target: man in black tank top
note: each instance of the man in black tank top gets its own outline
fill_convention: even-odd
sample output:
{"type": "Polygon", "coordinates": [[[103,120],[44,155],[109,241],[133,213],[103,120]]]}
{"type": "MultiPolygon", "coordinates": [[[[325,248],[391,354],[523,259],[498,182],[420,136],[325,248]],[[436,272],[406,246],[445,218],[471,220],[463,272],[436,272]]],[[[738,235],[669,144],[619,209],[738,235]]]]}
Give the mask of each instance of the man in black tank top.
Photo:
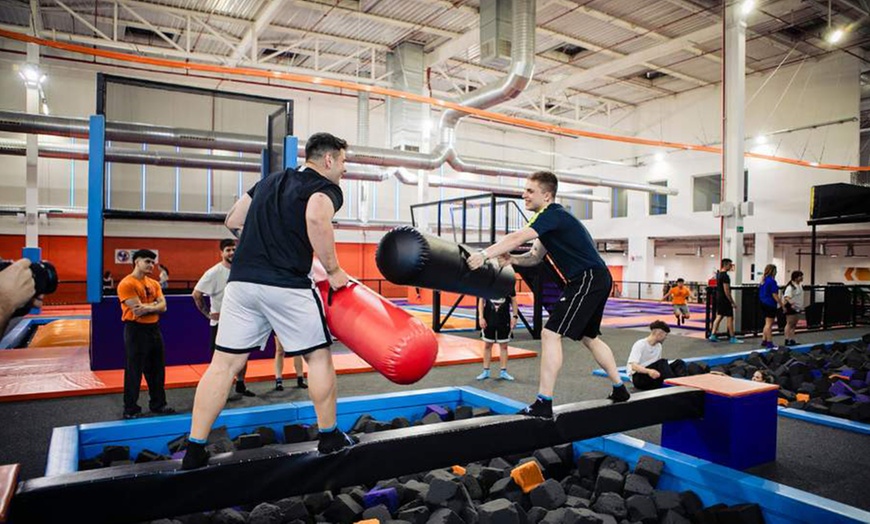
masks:
{"type": "Polygon", "coordinates": [[[309,395],[314,405],[320,434],[318,448],[321,453],[331,453],[352,445],[354,441],[336,427],[336,378],[329,349],[332,339],[327,327],[322,302],[310,276],[314,253],[327,271],[330,286],[337,290],[347,285],[348,277],[339,264],[336,254],[332,219],[343,203],[343,195],[338,184],[345,171],[346,141],[326,133],[318,133],[310,137],[306,144],[306,162],[300,171],[289,170],[273,173],[256,184],[236,203],[227,215],[226,226],[240,238],[225,291],[212,362],[198,385],[194,404],[188,448],[182,464],[183,470],[206,466],[209,456],[205,446],[212,425],[225,404],[226,396],[234,377],[246,362],[251,351],[264,348],[270,334],[274,330],[286,354],[303,356],[309,367],[309,395]]]}

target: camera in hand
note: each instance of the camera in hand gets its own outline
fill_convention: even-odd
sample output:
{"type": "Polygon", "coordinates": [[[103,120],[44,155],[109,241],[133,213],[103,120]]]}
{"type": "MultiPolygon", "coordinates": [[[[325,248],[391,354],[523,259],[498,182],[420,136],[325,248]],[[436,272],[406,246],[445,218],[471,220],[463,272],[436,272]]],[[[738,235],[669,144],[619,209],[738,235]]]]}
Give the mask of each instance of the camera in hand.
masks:
{"type": "MultiPolygon", "coordinates": [[[[31,262],[30,269],[34,278],[35,290],[34,298],[39,295],[50,294],[56,291],[58,286],[58,281],[56,269],[50,262],[47,261],[31,262]]],[[[13,312],[13,317],[23,316],[29,312],[31,308],[30,303],[13,312]]],[[[0,271],[4,270],[14,262],[9,260],[0,260],[0,271]]]]}

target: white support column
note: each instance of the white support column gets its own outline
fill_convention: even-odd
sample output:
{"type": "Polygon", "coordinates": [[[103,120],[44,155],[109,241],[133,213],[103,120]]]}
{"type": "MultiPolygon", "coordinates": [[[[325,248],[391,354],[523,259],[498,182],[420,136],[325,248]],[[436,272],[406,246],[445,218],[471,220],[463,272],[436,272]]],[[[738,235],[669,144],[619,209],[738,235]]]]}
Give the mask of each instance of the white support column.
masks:
{"type": "MultiPolygon", "coordinates": [[[[732,278],[732,286],[740,286],[743,281],[743,219],[738,209],[744,194],[744,139],[745,69],[746,23],[741,11],[742,5],[739,1],[727,5],[723,21],[725,38],[724,55],[725,78],[722,88],[724,100],[723,131],[723,164],[722,185],[723,215],[720,242],[723,258],[731,258],[735,266],[732,278]]],[[[735,315],[735,328],[740,331],[740,298],[738,292],[733,295],[738,305],[738,311],[735,315]]]]}
{"type": "MultiPolygon", "coordinates": [[[[361,90],[358,94],[358,120],[357,143],[361,146],[367,146],[369,142],[369,93],[361,90]]],[[[370,202],[369,198],[372,188],[372,182],[366,181],[358,181],[358,206],[357,210],[359,220],[364,224],[368,222],[370,213],[370,202]]]]}
{"type": "Polygon", "coordinates": [[[661,285],[653,284],[643,284],[638,288],[637,282],[652,282],[654,278],[654,266],[655,240],[644,236],[638,236],[628,238],[628,263],[623,276],[624,280],[634,283],[623,285],[623,296],[646,299],[661,299],[661,285]]]}
{"type": "MultiPolygon", "coordinates": [[[[38,179],[38,135],[30,132],[26,137],[26,176],[25,199],[25,247],[39,247],[39,226],[38,213],[39,203],[38,194],[39,188],[38,179]]],[[[29,78],[25,80],[26,86],[26,113],[39,115],[41,98],[40,94],[39,49],[38,44],[27,43],[27,66],[36,71],[35,78],[29,78]]]]}
{"type": "MultiPolygon", "coordinates": [[[[774,236],[769,233],[765,233],[755,232],[755,238],[754,259],[755,273],[751,276],[755,282],[760,284],[764,269],[767,264],[774,263],[774,236]]],[[[780,273],[777,280],[781,280],[786,268],[779,267],[780,273]]]]}

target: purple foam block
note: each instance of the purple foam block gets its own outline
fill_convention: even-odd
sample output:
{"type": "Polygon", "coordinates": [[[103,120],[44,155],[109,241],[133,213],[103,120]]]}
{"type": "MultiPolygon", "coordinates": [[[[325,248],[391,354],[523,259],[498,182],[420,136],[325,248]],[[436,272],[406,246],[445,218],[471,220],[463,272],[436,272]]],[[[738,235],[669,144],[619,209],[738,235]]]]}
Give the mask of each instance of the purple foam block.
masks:
{"type": "Polygon", "coordinates": [[[833,396],[846,395],[850,396],[854,398],[857,393],[848,385],[844,381],[839,380],[830,386],[829,391],[833,396]]]}
{"type": "Polygon", "coordinates": [[[397,511],[399,504],[398,505],[399,500],[397,490],[391,487],[390,488],[378,489],[373,489],[364,495],[363,499],[364,507],[369,508],[382,504],[384,504],[392,514],[397,511]]]}
{"type": "Polygon", "coordinates": [[[171,459],[176,460],[183,459],[186,453],[186,450],[182,450],[176,452],[171,455],[171,459]]]}
{"type": "Polygon", "coordinates": [[[867,387],[868,384],[865,381],[861,380],[852,380],[849,385],[855,390],[861,389],[867,387]]]}
{"type": "Polygon", "coordinates": [[[855,371],[854,369],[850,368],[845,368],[845,367],[840,371],[837,374],[850,378],[854,375],[855,371]]]}
{"type": "Polygon", "coordinates": [[[448,414],[447,410],[440,406],[436,405],[428,405],[425,410],[424,417],[430,413],[435,413],[443,420],[447,420],[448,414]]]}
{"type": "Polygon", "coordinates": [[[870,402],[870,396],[862,394],[856,394],[854,398],[855,402],[862,403],[870,402]]]}
{"type": "Polygon", "coordinates": [[[815,369],[814,369],[810,371],[810,373],[814,380],[820,378],[821,378],[822,374],[821,370],[815,369]]]}
{"type": "Polygon", "coordinates": [[[832,396],[836,396],[846,394],[847,391],[845,382],[839,381],[833,383],[829,388],[829,392],[832,396]]]}

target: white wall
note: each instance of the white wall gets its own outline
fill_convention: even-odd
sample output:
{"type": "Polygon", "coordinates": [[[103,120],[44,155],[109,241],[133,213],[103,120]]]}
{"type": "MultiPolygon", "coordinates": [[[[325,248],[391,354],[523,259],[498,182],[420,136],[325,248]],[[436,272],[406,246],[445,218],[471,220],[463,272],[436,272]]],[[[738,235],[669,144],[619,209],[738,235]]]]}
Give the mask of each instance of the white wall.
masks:
{"type": "MultiPolygon", "coordinates": [[[[717,155],[676,151],[659,164],[645,157],[646,166],[631,168],[602,165],[574,172],[636,182],[666,181],[681,194],[668,198],[668,215],[648,217],[648,194],[630,191],[628,217],[610,219],[610,204],[594,204],[594,218],[585,223],[596,239],[718,236],[720,222],[709,213],[692,212],[692,177],[720,172],[721,160],[717,155]]],[[[859,99],[858,63],[842,53],[827,59],[781,69],[747,106],[747,135],[753,136],[767,132],[857,116],[859,99]]],[[[465,119],[458,129],[457,147],[462,155],[558,169],[573,169],[584,162],[567,156],[621,160],[654,152],[652,148],[598,140],[549,136],[465,119]]],[[[811,169],[749,159],[749,196],[756,204],[756,216],[745,220],[745,232],[807,232],[809,187],[817,184],[848,181],[849,173],[811,169]]],[[[620,114],[619,126],[644,137],[694,143],[711,143],[720,141],[720,88],[710,87],[642,105],[629,114],[620,114]]],[[[135,77],[294,100],[296,133],[303,137],[317,131],[328,131],[355,143],[357,97],[324,94],[276,86],[261,86],[137,71],[135,77]]],[[[778,155],[823,162],[853,164],[858,162],[858,122],[776,136],[769,145],[778,155]]],[[[111,109],[114,113],[140,119],[158,106],[164,108],[155,123],[191,126],[198,119],[223,129],[251,133],[263,128],[262,116],[230,109],[205,116],[191,104],[162,98],[147,100],[143,95],[111,109]]],[[[46,92],[53,114],[84,117],[94,113],[97,66],[75,65],[50,61],[43,64],[49,76],[46,92]]],[[[69,206],[70,178],[75,177],[74,205],[85,206],[87,163],[41,159],[41,201],[48,205],[69,206]]],[[[409,205],[417,202],[417,189],[388,180],[377,185],[369,218],[410,221],[409,205]]],[[[0,157],[0,205],[22,205],[24,200],[24,157],[0,157]]],[[[712,267],[710,263],[670,256],[656,258],[642,279],[651,279],[664,274],[705,281],[712,267]]],[[[0,54],[0,109],[21,111],[24,106],[24,89],[12,68],[19,60],[0,54]]],[[[148,166],[148,207],[171,210],[172,196],[166,189],[174,183],[175,169],[148,166]]],[[[112,205],[139,208],[138,183],[141,166],[112,165],[113,180],[129,179],[126,187],[113,188],[112,205]]],[[[181,210],[205,211],[205,170],[184,170],[182,174],[181,210]]],[[[237,192],[238,173],[215,173],[216,187],[213,212],[228,210],[237,192]]],[[[372,100],[369,137],[371,146],[383,147],[387,141],[383,101],[372,100]]],[[[340,219],[357,217],[358,182],[345,181],[346,206],[339,214],[340,219]]],[[[432,174],[520,186],[522,180],[456,174],[446,167],[432,174]]],[[[55,219],[42,233],[85,234],[82,223],[61,225],[55,219]]],[[[459,190],[430,188],[429,199],[446,198],[473,193],[459,190]]],[[[21,233],[24,228],[13,219],[0,219],[0,233],[21,233]]],[[[768,76],[752,76],[747,79],[747,99],[753,96],[768,76]]],[[[341,234],[347,240],[376,238],[381,235],[348,231],[341,234]]],[[[190,228],[167,227],[162,233],[167,236],[189,234],[190,228]]],[[[610,198],[610,188],[597,187],[593,193],[610,198]]],[[[98,66],[111,74],[125,74],[122,69],[98,66]]],[[[256,179],[256,174],[244,174],[245,188],[256,179]]],[[[204,227],[203,236],[220,235],[204,227]]],[[[784,258],[789,268],[797,262],[784,258]]],[[[22,139],[20,134],[0,137],[22,139]]],[[[604,124],[603,117],[589,121],[604,124]]]]}

